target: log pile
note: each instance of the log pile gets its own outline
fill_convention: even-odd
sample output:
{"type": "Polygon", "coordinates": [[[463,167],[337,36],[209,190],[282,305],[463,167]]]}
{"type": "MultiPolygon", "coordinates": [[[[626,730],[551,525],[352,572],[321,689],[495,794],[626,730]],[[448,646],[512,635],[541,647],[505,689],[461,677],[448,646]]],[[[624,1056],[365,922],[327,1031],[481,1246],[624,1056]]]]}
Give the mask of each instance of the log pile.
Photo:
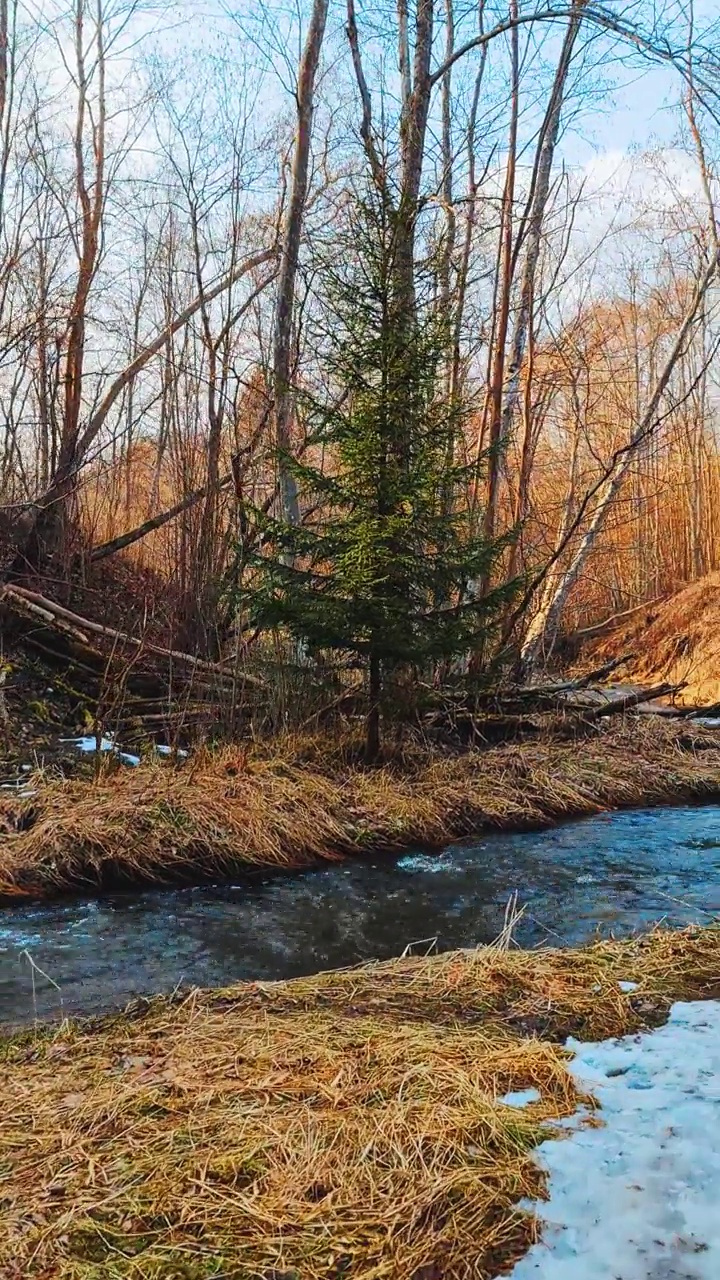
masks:
{"type": "MultiPolygon", "coordinates": [[[[217,723],[218,711],[232,708],[234,723],[261,707],[269,691],[258,676],[239,668],[236,655],[216,662],[133,635],[79,614],[47,596],[17,584],[0,585],[0,614],[13,629],[18,640],[63,670],[64,688],[72,690],[98,721],[121,727],[126,738],[170,733],[211,720],[217,723]]],[[[675,707],[672,701],[684,686],[665,682],[646,688],[606,683],[633,655],[628,653],[576,678],[533,684],[505,684],[485,693],[471,695],[463,688],[428,691],[428,709],[420,718],[421,731],[465,743],[489,743],[531,737],[549,730],[562,737],[590,731],[610,717],[632,711],[691,720],[720,714],[720,707],[675,707]]],[[[342,716],[363,716],[366,708],[362,685],[345,690],[330,704],[342,716]]]]}
{"type": "Polygon", "coordinates": [[[48,597],[17,584],[0,585],[0,613],[14,638],[62,670],[65,685],[101,719],[110,716],[117,724],[153,734],[159,727],[172,728],[207,717],[211,707],[240,704],[251,689],[262,689],[262,681],[250,673],[238,670],[235,660],[212,662],[179,650],[167,648],[80,615],[48,597]]]}
{"type": "Polygon", "coordinates": [[[427,726],[432,729],[450,732],[462,742],[494,742],[532,737],[549,730],[557,737],[573,736],[587,732],[610,717],[633,711],[663,716],[708,715],[708,709],[675,707],[672,700],[683,689],[684,685],[662,682],[650,687],[614,686],[604,682],[635,655],[628,654],[611,660],[599,667],[576,678],[524,685],[504,685],[490,692],[469,698],[465,691],[445,695],[443,708],[427,717],[427,726]]]}

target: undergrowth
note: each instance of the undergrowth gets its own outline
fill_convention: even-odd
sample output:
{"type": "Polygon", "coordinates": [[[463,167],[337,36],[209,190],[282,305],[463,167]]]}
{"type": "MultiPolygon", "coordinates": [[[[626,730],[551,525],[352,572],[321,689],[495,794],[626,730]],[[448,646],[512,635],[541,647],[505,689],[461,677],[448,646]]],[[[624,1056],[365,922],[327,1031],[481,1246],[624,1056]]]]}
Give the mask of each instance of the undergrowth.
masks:
{"type": "Polygon", "coordinates": [[[51,772],[28,776],[26,798],[8,794],[0,801],[0,897],[9,902],[23,895],[50,896],[67,891],[220,879],[254,867],[289,869],[372,850],[397,849],[414,843],[432,847],[485,828],[526,829],[611,808],[719,797],[720,793],[720,736],[687,726],[631,720],[575,740],[545,740],[460,753],[416,747],[380,767],[368,769],[349,761],[348,746],[323,739],[290,739],[268,746],[197,751],[184,765],[142,763],[138,768],[101,771],[95,779],[63,778],[51,772]]]}

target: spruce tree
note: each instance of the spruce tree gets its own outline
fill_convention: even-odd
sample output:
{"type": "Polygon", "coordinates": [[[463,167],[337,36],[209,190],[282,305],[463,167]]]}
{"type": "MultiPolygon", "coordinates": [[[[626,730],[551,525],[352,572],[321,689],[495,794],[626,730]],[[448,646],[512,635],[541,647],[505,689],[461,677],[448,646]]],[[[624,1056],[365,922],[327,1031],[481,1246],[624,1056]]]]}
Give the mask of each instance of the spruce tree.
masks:
{"type": "Polygon", "coordinates": [[[461,409],[449,406],[438,394],[446,342],[429,300],[419,290],[415,313],[410,317],[397,298],[393,214],[375,191],[358,200],[350,216],[346,260],[327,272],[324,304],[329,339],[322,357],[328,396],[307,399],[304,409],[311,429],[305,456],[322,455],[322,464],[291,462],[308,516],[298,528],[264,516],[262,553],[254,556],[242,603],[252,626],[285,629],[311,653],[332,651],[360,662],[367,672],[368,696],[366,759],[375,760],[380,747],[381,714],[398,673],[409,668],[425,670],[478,647],[504,596],[497,593],[474,599],[467,585],[483,579],[498,550],[477,533],[478,522],[467,509],[467,471],[451,462],[451,441],[459,436],[461,409]]]}

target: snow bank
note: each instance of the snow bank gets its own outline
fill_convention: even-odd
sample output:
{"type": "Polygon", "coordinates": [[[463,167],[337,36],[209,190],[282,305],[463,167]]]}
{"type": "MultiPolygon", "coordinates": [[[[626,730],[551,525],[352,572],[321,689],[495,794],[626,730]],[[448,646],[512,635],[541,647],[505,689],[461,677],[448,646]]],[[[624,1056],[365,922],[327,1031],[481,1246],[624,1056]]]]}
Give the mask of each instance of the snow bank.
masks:
{"type": "Polygon", "coordinates": [[[603,1128],[583,1127],[583,1115],[570,1122],[575,1133],[541,1145],[538,1158],[550,1174],[550,1202],[535,1206],[543,1224],[543,1239],[514,1267],[512,1280],[720,1280],[720,1002],[676,1003],[667,1026],[646,1034],[595,1044],[567,1043],[577,1053],[571,1070],[601,1102],[603,1128]]]}

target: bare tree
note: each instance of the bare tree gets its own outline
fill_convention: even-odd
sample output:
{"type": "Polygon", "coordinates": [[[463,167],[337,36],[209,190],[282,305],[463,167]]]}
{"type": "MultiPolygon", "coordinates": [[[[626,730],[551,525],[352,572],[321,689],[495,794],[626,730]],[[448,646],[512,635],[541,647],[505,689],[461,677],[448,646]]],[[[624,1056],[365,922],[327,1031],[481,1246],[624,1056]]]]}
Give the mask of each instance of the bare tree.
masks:
{"type": "Polygon", "coordinates": [[[517,247],[524,246],[524,260],[506,374],[500,438],[508,439],[519,396],[520,375],[531,326],[537,274],[551,183],[551,178],[570,66],[582,19],[582,12],[587,0],[576,0],[563,42],[554,80],[541,126],[521,235],[517,247]]]}
{"type": "Polygon", "coordinates": [[[314,0],[298,75],[297,90],[297,115],[289,198],[283,227],[282,246],[278,279],[273,352],[273,389],[276,444],[280,452],[279,470],[281,507],[288,522],[298,525],[300,516],[295,476],[286,461],[291,452],[291,426],[293,414],[293,403],[290,374],[291,366],[292,336],[296,281],[307,191],[315,95],[315,85],[321,54],[328,10],[328,0],[314,0]]]}
{"type": "MultiPolygon", "coordinates": [[[[510,32],[511,48],[511,101],[508,152],[502,201],[493,315],[493,339],[490,350],[490,363],[486,409],[489,419],[489,430],[487,435],[488,479],[483,521],[483,531],[487,541],[491,542],[495,539],[500,474],[503,416],[503,391],[505,380],[505,364],[514,270],[513,234],[517,157],[517,138],[520,97],[519,37],[517,22],[518,13],[516,0],[512,0],[510,15],[515,24],[510,32]]],[[[489,585],[487,577],[479,588],[483,593],[489,585]]],[[[480,436],[481,448],[485,445],[484,430],[480,436]]]]}
{"type": "Polygon", "coordinates": [[[717,247],[713,246],[707,266],[693,288],[685,314],[674,341],[651,390],[645,407],[626,444],[616,450],[606,467],[601,478],[585,496],[574,519],[562,522],[557,543],[547,571],[543,576],[546,585],[540,605],[526,631],[521,648],[521,665],[526,674],[531,671],[545,649],[553,640],[566,602],[606,522],[621,487],[642,446],[657,429],[662,419],[662,401],[678,363],[687,350],[702,312],[703,304],[720,268],[720,258],[717,247]],[[562,570],[555,568],[574,534],[581,528],[583,518],[593,500],[592,515],[569,562],[562,570]]]}

